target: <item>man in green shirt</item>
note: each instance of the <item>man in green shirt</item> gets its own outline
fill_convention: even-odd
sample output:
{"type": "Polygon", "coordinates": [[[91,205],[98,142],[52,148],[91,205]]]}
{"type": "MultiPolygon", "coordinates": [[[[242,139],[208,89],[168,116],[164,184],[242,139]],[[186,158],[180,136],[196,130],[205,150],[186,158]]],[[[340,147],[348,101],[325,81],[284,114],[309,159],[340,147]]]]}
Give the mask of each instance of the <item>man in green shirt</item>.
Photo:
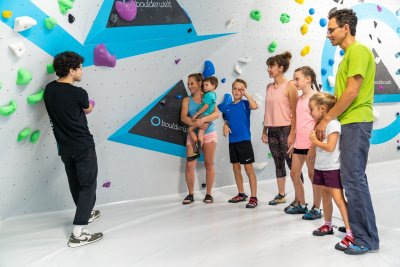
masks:
{"type": "Polygon", "coordinates": [[[317,136],[321,141],[325,134],[326,126],[330,120],[337,118],[343,127],[340,139],[341,163],[340,169],[341,181],[345,191],[348,204],[348,215],[351,229],[347,229],[347,234],[350,238],[343,240],[334,247],[350,255],[360,255],[369,252],[375,252],[379,250],[379,240],[372,203],[365,171],[368,158],[369,145],[369,139],[371,135],[373,118],[372,111],[374,88],[374,81],[376,68],[373,54],[370,49],[356,41],[355,37],[356,33],[357,17],[354,11],[350,9],[342,9],[329,12],[327,35],[333,46],[339,46],[346,52],[338,68],[334,92],[338,100],[335,105],[326,115],[316,127],[317,136]]]}

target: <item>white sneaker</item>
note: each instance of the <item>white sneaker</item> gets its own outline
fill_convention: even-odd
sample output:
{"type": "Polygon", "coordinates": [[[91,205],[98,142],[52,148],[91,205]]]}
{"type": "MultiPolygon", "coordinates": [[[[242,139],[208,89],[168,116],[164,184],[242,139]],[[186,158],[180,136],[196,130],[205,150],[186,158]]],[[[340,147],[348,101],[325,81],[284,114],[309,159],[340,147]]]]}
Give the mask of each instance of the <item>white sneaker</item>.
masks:
{"type": "Polygon", "coordinates": [[[88,229],[83,228],[80,236],[76,237],[72,232],[69,239],[68,246],[72,248],[78,247],[98,241],[103,238],[103,233],[99,232],[100,233],[92,233],[87,230],[88,229]]]}
{"type": "Polygon", "coordinates": [[[88,223],[92,223],[93,221],[99,217],[100,217],[100,213],[101,214],[99,210],[93,210],[92,209],[91,214],[88,220],[88,223]]]}

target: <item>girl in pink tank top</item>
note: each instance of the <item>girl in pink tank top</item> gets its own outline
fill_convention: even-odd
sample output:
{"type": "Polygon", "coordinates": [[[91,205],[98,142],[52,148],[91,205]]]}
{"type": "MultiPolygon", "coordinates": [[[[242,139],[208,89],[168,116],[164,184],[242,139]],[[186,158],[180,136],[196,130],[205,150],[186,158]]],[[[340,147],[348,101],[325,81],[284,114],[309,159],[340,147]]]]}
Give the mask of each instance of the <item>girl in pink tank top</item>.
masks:
{"type": "Polygon", "coordinates": [[[310,114],[309,101],[310,97],[319,91],[319,87],[316,81],[316,75],[312,68],[305,66],[295,70],[294,75],[294,82],[297,89],[302,91],[302,95],[298,99],[296,110],[296,134],[295,141],[292,147],[289,149],[292,155],[291,178],[295,189],[296,203],[286,210],[284,211],[289,214],[304,214],[302,219],[311,220],[317,219],[322,217],[320,208],[321,198],[321,192],[319,186],[313,184],[314,172],[315,146],[311,144],[309,138],[310,132],[314,129],[315,123],[314,119],[310,114]],[[313,195],[314,201],[312,209],[308,210],[304,194],[304,187],[301,178],[301,170],[305,162],[308,170],[308,175],[313,185],[313,195]]]}

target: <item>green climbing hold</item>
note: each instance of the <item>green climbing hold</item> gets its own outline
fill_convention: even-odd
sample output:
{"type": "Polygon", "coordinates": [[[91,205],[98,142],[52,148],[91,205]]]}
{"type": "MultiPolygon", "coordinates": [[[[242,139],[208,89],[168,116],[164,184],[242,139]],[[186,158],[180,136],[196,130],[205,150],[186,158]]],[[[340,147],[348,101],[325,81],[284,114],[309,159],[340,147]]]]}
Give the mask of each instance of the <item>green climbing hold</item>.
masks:
{"type": "Polygon", "coordinates": [[[39,140],[40,136],[40,130],[37,130],[33,132],[30,137],[30,141],[31,143],[35,143],[39,140]]]}
{"type": "Polygon", "coordinates": [[[42,89],[40,90],[34,94],[28,96],[27,99],[28,104],[32,105],[36,104],[42,100],[43,100],[44,93],[44,89],[42,89]]]}
{"type": "Polygon", "coordinates": [[[19,85],[25,85],[29,83],[32,79],[32,77],[31,73],[27,70],[23,68],[19,68],[17,74],[17,79],[16,84],[19,85]]]}
{"type": "Polygon", "coordinates": [[[277,46],[277,42],[275,41],[274,41],[270,43],[268,47],[268,51],[271,53],[272,53],[276,50],[277,46]]]}
{"type": "Polygon", "coordinates": [[[0,81],[0,91],[2,88],[2,83],[0,81]]]}
{"type": "Polygon", "coordinates": [[[21,141],[26,139],[31,133],[31,129],[29,128],[24,128],[24,129],[20,131],[17,138],[17,142],[21,142],[21,141]]]}
{"type": "Polygon", "coordinates": [[[289,23],[290,21],[290,16],[288,14],[284,13],[282,13],[280,17],[281,24],[282,23],[289,23]]]}
{"type": "Polygon", "coordinates": [[[272,158],[272,156],[271,152],[268,152],[267,156],[269,157],[267,158],[272,158]]]}
{"type": "Polygon", "coordinates": [[[261,12],[258,10],[253,10],[252,12],[251,10],[250,16],[251,18],[257,21],[260,21],[261,19],[261,12]]]}
{"type": "Polygon", "coordinates": [[[47,73],[50,74],[54,73],[55,71],[54,66],[51,62],[50,64],[47,64],[47,73]]]}
{"type": "Polygon", "coordinates": [[[46,17],[44,21],[45,27],[46,29],[50,30],[54,29],[57,25],[58,24],[56,18],[52,17],[47,17],[47,19],[46,17]]]}
{"type": "Polygon", "coordinates": [[[10,105],[0,107],[0,115],[4,116],[8,116],[15,112],[17,108],[17,105],[15,100],[11,100],[9,104],[10,105]]]}
{"type": "Polygon", "coordinates": [[[65,15],[73,6],[73,1],[69,0],[58,0],[59,7],[61,14],[65,15]]]}

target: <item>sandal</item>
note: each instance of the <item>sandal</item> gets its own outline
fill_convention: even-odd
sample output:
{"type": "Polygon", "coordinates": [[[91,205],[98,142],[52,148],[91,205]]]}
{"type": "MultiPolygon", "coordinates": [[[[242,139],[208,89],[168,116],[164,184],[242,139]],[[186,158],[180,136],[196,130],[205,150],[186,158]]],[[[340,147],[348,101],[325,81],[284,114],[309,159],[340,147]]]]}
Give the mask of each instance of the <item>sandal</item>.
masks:
{"type": "Polygon", "coordinates": [[[188,194],[185,198],[182,203],[183,205],[190,204],[193,202],[194,202],[193,194],[188,194]]]}
{"type": "Polygon", "coordinates": [[[209,203],[207,204],[213,203],[213,198],[210,194],[206,194],[206,195],[203,200],[204,203],[209,203]]]}

